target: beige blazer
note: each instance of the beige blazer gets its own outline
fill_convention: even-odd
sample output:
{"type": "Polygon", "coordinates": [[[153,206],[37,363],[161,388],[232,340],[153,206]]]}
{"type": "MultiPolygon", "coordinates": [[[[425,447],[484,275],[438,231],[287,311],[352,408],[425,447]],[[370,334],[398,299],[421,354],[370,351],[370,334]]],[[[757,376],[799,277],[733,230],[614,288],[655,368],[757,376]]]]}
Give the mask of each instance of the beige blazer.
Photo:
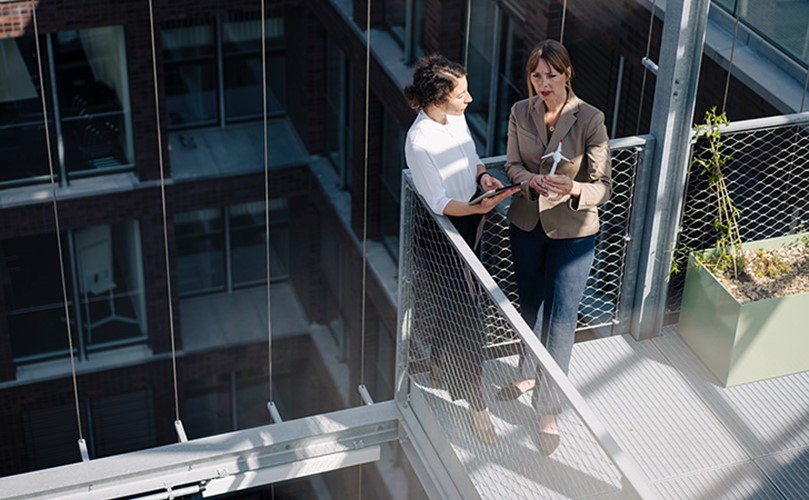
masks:
{"type": "Polygon", "coordinates": [[[571,92],[552,135],[548,138],[544,118],[545,106],[541,99],[535,97],[531,103],[527,99],[515,103],[511,110],[508,133],[506,172],[512,182],[528,180],[535,174],[548,174],[554,161],[550,158],[540,161],[540,157],[555,150],[562,139],[562,154],[574,162],[568,163],[563,161],[558,164],[556,173],[566,175],[583,185],[581,195],[578,199],[567,196],[557,201],[551,201],[546,197],[540,197],[526,185],[520,194],[513,197],[507,217],[515,226],[526,231],[533,230],[539,220],[548,236],[553,239],[575,238],[594,234],[599,230],[598,206],[608,200],[612,193],[611,162],[608,137],[602,112],[581,100],[571,92]]]}

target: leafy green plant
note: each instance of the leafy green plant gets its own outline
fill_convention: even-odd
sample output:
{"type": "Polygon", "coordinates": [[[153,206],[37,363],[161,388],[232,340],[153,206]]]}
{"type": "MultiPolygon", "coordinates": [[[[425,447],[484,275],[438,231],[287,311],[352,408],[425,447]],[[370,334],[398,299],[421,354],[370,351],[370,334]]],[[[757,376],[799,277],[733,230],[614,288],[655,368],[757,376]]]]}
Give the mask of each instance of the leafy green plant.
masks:
{"type": "Polygon", "coordinates": [[[729,124],[725,113],[717,114],[715,106],[705,113],[704,122],[696,125],[696,139],[702,138],[707,142],[706,155],[694,155],[692,166],[699,166],[702,173],[706,176],[716,204],[717,217],[712,226],[717,233],[717,238],[714,250],[708,257],[706,264],[712,269],[721,273],[731,273],[734,279],[738,278],[739,271],[743,266],[743,254],[741,248],[742,243],[739,228],[740,211],[736,208],[728,189],[724,173],[724,168],[731,156],[724,152],[721,133],[721,129],[729,124]]]}

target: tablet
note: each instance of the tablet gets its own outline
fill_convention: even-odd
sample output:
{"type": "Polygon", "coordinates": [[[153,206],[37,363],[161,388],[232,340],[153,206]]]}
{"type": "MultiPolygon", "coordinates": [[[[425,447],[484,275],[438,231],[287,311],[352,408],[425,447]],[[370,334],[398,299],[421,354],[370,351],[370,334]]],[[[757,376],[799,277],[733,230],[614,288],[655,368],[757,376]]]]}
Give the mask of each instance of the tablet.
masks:
{"type": "Polygon", "coordinates": [[[493,190],[487,191],[468,202],[471,204],[477,204],[481,203],[484,199],[492,197],[502,193],[503,192],[511,189],[516,187],[520,187],[524,185],[527,181],[523,181],[518,183],[512,184],[493,190]]]}

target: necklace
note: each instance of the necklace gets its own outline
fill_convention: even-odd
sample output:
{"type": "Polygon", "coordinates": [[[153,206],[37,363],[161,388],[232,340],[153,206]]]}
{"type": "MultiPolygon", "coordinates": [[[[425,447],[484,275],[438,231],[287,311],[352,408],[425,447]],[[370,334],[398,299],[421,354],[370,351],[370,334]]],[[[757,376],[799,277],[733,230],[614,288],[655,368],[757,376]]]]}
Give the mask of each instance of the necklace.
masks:
{"type": "Polygon", "coordinates": [[[567,102],[566,98],[559,110],[558,110],[553,118],[552,123],[551,123],[550,119],[547,123],[547,127],[549,132],[553,133],[554,132],[556,128],[555,126],[567,102]]]}

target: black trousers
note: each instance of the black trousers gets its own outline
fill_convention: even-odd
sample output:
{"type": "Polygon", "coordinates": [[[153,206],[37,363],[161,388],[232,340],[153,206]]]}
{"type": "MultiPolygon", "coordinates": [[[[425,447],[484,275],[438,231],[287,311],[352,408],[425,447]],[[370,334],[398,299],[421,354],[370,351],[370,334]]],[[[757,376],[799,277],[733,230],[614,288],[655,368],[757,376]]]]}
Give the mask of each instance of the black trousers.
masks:
{"type": "MultiPolygon", "coordinates": [[[[420,311],[414,319],[421,335],[426,335],[430,348],[431,362],[441,369],[444,383],[453,399],[465,399],[473,410],[480,411],[487,407],[483,394],[481,382],[483,347],[482,309],[480,299],[482,290],[452,246],[444,237],[424,229],[415,232],[417,250],[421,258],[419,269],[425,279],[419,280],[415,288],[420,311]]],[[[472,250],[477,254],[476,235],[482,217],[478,215],[459,217],[448,217],[472,250]]]]}

